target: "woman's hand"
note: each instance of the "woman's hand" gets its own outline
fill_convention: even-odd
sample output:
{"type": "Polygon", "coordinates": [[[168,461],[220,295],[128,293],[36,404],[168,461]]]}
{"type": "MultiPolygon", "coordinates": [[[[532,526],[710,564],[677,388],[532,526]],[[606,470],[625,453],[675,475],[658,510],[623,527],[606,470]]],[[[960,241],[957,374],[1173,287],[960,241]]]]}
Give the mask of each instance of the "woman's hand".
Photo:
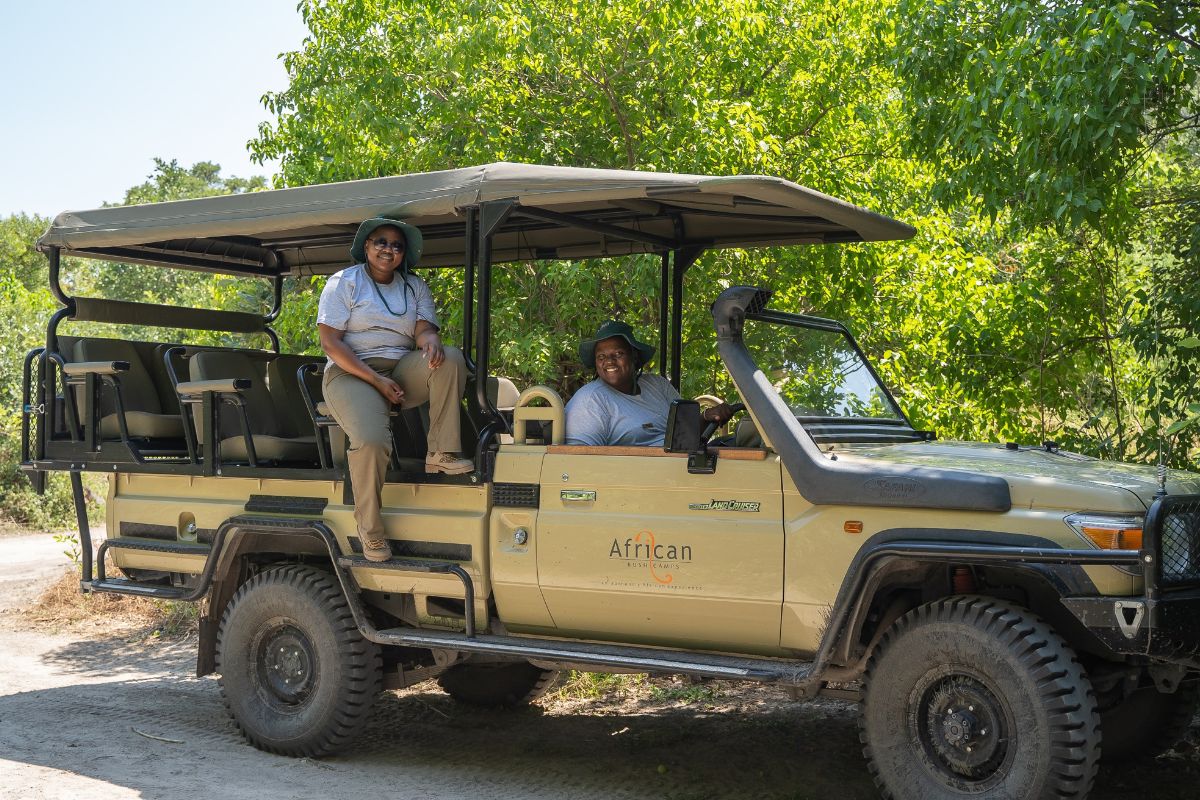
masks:
{"type": "Polygon", "coordinates": [[[390,378],[376,373],[375,378],[372,385],[389,403],[397,405],[401,403],[404,397],[404,390],[400,385],[390,378]]]}
{"type": "Polygon", "coordinates": [[[444,362],[444,348],[442,344],[436,327],[424,320],[418,320],[415,338],[419,349],[423,351],[424,355],[428,360],[430,369],[438,368],[444,362]]]}

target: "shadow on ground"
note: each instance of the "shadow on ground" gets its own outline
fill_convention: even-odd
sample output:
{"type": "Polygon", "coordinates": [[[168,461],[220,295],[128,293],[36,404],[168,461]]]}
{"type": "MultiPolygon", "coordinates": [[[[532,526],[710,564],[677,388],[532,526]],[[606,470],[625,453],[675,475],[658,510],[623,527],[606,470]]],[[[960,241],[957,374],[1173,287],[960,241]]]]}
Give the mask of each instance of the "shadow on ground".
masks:
{"type": "MultiPolygon", "coordinates": [[[[459,705],[431,684],[381,696],[364,735],[349,753],[319,762],[270,756],[246,745],[224,713],[216,680],[192,678],[195,644],[94,640],[70,643],[45,655],[46,665],[81,678],[73,685],[0,697],[0,750],[9,761],[54,767],[137,791],[144,798],[174,798],[206,786],[218,786],[224,798],[259,797],[268,787],[272,796],[346,798],[384,794],[398,798],[668,798],[672,800],[850,798],[876,797],[858,746],[855,708],[841,703],[771,703],[755,712],[718,710],[700,703],[617,710],[605,702],[579,703],[571,714],[536,706],[512,711],[487,711],[459,705]]],[[[1133,767],[1104,767],[1091,796],[1096,800],[1194,798],[1200,777],[1199,728],[1192,726],[1190,744],[1180,752],[1133,767]]]]}

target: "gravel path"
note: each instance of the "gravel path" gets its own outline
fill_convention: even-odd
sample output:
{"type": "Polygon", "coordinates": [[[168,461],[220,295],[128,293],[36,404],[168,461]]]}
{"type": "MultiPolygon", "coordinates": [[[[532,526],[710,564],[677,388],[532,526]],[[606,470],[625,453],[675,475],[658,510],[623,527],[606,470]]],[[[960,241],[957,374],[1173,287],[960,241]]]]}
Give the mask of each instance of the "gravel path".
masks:
{"type": "MultiPolygon", "coordinates": [[[[194,641],[163,642],[142,638],[68,636],[30,629],[13,610],[62,573],[67,563],[51,536],[0,537],[0,648],[0,798],[138,798],[148,800],[202,796],[234,800],[272,798],[438,800],[641,800],[868,798],[876,796],[859,752],[854,707],[837,702],[791,703],[777,690],[721,684],[692,687],[635,702],[617,697],[565,700],[514,711],[481,711],[458,705],[431,684],[381,696],[367,732],[352,752],[320,762],[271,756],[246,745],[224,712],[216,679],[194,677],[194,641]]],[[[1092,800],[1195,798],[1200,784],[1200,760],[1194,747],[1136,768],[1104,768],[1092,800]]]]}

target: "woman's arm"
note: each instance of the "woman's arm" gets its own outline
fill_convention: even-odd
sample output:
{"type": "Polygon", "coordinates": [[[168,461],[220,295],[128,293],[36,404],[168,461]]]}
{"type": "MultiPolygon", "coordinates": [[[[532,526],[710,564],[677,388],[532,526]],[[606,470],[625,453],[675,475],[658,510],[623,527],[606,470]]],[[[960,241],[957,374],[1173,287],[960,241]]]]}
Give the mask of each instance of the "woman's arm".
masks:
{"type": "Polygon", "coordinates": [[[429,365],[431,369],[439,367],[444,362],[444,349],[436,326],[424,319],[417,319],[414,330],[414,339],[418,348],[424,352],[429,361],[429,365]]]}
{"type": "Polygon", "coordinates": [[[357,377],[371,385],[387,400],[392,403],[400,403],[405,395],[402,387],[394,381],[376,372],[363,362],[344,341],[345,331],[334,328],[324,324],[318,323],[320,346],[327,356],[339,367],[348,373],[357,377]]]}

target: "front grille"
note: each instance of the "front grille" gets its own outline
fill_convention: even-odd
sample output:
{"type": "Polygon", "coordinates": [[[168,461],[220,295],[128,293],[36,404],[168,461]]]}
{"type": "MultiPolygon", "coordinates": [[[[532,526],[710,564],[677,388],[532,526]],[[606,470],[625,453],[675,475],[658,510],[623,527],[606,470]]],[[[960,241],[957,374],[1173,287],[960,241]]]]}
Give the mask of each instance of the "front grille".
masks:
{"type": "Polygon", "coordinates": [[[1160,518],[1161,537],[1159,546],[1160,586],[1166,588],[1200,584],[1200,496],[1168,497],[1160,499],[1162,506],[1159,514],[1150,514],[1151,519],[1160,518]]]}

